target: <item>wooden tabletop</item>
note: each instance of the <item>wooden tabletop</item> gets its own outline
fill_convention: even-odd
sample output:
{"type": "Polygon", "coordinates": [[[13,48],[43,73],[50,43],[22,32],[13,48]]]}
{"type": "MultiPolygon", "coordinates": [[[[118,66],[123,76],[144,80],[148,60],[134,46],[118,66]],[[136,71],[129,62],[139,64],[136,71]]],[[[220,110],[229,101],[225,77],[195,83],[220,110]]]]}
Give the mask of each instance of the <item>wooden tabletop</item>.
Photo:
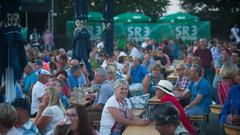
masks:
{"type": "Polygon", "coordinates": [[[71,97],[70,99],[70,103],[81,104],[81,105],[85,105],[91,102],[84,99],[80,100],[78,100],[76,99],[71,97]]]}
{"type": "Polygon", "coordinates": [[[145,126],[128,126],[124,131],[122,135],[159,135],[158,131],[156,130],[154,125],[149,125],[145,126]]]}
{"type": "Polygon", "coordinates": [[[176,80],[177,78],[177,74],[174,72],[172,73],[171,74],[167,76],[167,80],[176,80]]]}
{"type": "Polygon", "coordinates": [[[225,133],[228,135],[240,135],[240,125],[233,125],[225,124],[224,127],[225,133]]]}
{"type": "Polygon", "coordinates": [[[143,109],[133,109],[132,111],[134,115],[135,116],[140,117],[144,114],[145,110],[143,109]]]}
{"type": "Polygon", "coordinates": [[[160,104],[160,99],[159,99],[154,96],[155,97],[153,97],[148,100],[148,104],[160,104]]]}

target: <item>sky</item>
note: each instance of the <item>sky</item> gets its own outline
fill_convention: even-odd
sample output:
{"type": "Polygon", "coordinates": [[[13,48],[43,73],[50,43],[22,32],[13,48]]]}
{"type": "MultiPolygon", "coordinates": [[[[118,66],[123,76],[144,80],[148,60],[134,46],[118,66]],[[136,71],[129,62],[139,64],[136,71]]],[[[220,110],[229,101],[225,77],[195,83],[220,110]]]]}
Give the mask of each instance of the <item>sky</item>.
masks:
{"type": "Polygon", "coordinates": [[[179,0],[170,0],[170,4],[172,4],[168,7],[166,15],[174,13],[181,11],[185,11],[182,9],[181,10],[179,4],[180,4],[179,0]]]}

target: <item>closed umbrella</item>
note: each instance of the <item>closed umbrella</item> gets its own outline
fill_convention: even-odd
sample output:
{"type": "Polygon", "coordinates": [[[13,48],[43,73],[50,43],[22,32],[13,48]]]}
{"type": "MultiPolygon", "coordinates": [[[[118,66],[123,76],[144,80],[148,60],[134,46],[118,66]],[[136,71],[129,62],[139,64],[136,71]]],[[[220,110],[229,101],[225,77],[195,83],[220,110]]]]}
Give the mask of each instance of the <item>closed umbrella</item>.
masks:
{"type": "Polygon", "coordinates": [[[76,6],[75,10],[76,10],[75,28],[74,33],[73,41],[72,56],[75,59],[79,59],[77,60],[81,61],[83,60],[90,75],[91,77],[91,66],[89,62],[88,61],[89,54],[91,50],[90,35],[87,29],[88,9],[88,0],[75,0],[76,6]]]}
{"type": "Polygon", "coordinates": [[[16,88],[15,84],[20,80],[23,74],[23,70],[26,64],[27,64],[27,60],[24,48],[22,32],[21,31],[21,27],[19,23],[20,21],[20,16],[22,12],[22,9],[21,0],[2,0],[1,3],[1,12],[2,22],[1,29],[0,58],[0,77],[3,79],[0,79],[1,83],[5,85],[6,87],[6,101],[10,101],[16,97],[16,88]]]}
{"type": "Polygon", "coordinates": [[[158,22],[163,23],[173,23],[188,22],[197,22],[199,21],[199,17],[195,16],[192,15],[187,13],[182,12],[178,12],[176,13],[164,16],[158,19],[158,22]]]}
{"type": "Polygon", "coordinates": [[[134,13],[129,12],[125,13],[118,15],[114,17],[114,21],[120,23],[135,23],[133,22],[137,23],[150,22],[151,22],[151,18],[150,17],[140,13],[134,13]]]}
{"type": "Polygon", "coordinates": [[[114,44],[113,46],[114,38],[114,24],[113,20],[114,10],[114,0],[104,0],[104,11],[103,15],[104,21],[103,19],[104,28],[103,26],[104,32],[104,49],[107,56],[107,57],[112,55],[114,51],[114,44]]]}

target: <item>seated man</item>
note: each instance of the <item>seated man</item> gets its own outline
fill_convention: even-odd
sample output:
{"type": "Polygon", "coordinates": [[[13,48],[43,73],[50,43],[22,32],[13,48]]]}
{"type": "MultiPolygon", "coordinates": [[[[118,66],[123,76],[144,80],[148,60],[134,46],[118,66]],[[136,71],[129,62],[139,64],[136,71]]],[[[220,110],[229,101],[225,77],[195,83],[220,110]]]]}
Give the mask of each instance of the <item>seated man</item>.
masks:
{"type": "Polygon", "coordinates": [[[22,98],[18,98],[20,99],[16,99],[12,104],[15,108],[17,113],[17,120],[15,126],[15,127],[25,135],[40,135],[40,133],[38,129],[35,124],[35,123],[32,122],[32,120],[30,120],[30,104],[27,99],[22,98]]]}
{"type": "MultiPolygon", "coordinates": [[[[101,113],[105,104],[109,98],[113,95],[115,90],[114,89],[113,84],[109,81],[107,80],[108,78],[106,70],[102,68],[99,68],[95,70],[94,76],[94,80],[97,86],[98,85],[99,85],[99,89],[95,97],[92,95],[88,95],[86,98],[86,100],[90,100],[94,102],[93,103],[92,105],[88,107],[88,110],[94,112],[98,112],[98,114],[94,113],[92,114],[95,114],[100,117],[97,118],[99,118],[101,117],[101,113]]],[[[89,112],[89,115],[91,115],[91,112],[89,112]]]]}
{"type": "Polygon", "coordinates": [[[129,86],[129,90],[131,94],[131,96],[140,95],[144,92],[140,91],[136,92],[136,88],[137,90],[141,89],[142,85],[142,81],[147,73],[147,71],[140,63],[140,59],[136,57],[135,58],[134,56],[132,65],[129,71],[128,72],[127,79],[128,77],[129,82],[131,82],[131,85],[129,86]]]}
{"type": "Polygon", "coordinates": [[[70,68],[70,73],[68,73],[68,79],[70,84],[71,90],[74,90],[74,88],[77,88],[86,84],[86,81],[84,77],[81,76],[81,72],[81,68],[80,65],[75,65],[70,68]],[[80,79],[80,75],[81,77],[80,79]]]}
{"type": "Polygon", "coordinates": [[[24,77],[23,83],[24,87],[23,86],[23,91],[26,95],[31,96],[32,89],[34,84],[38,81],[38,77],[36,73],[34,72],[32,67],[30,65],[26,65],[24,69],[24,73],[27,75],[24,77]]]}
{"type": "Polygon", "coordinates": [[[190,73],[190,77],[193,81],[194,82],[190,85],[189,90],[185,91],[184,94],[184,95],[190,92],[192,97],[191,100],[191,101],[185,108],[186,114],[189,115],[202,115],[207,114],[210,112],[211,96],[211,86],[209,81],[202,77],[201,76],[201,66],[196,64],[194,64],[191,66],[190,73]]]}
{"type": "Polygon", "coordinates": [[[37,71],[38,75],[38,80],[33,87],[32,91],[31,110],[31,117],[35,117],[39,109],[39,105],[42,101],[42,98],[44,94],[46,88],[47,88],[46,84],[49,80],[49,79],[51,76],[50,72],[46,71],[48,70],[41,69],[37,71]]]}
{"type": "Polygon", "coordinates": [[[192,81],[191,81],[185,73],[185,68],[183,64],[179,64],[178,66],[177,64],[176,70],[178,74],[178,78],[176,82],[175,87],[174,93],[177,98],[179,99],[181,100],[179,100],[182,106],[185,106],[189,104],[190,102],[190,93],[186,95],[181,94],[185,92],[184,91],[188,89],[192,81]]]}

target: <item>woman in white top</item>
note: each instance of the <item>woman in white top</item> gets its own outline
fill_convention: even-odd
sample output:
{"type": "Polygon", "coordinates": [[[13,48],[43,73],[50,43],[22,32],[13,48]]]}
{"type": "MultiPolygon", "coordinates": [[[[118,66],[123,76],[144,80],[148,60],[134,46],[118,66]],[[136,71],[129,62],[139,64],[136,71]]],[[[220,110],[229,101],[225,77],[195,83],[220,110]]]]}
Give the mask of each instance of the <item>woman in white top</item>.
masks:
{"type": "Polygon", "coordinates": [[[134,116],[131,110],[131,104],[129,100],[129,99],[126,98],[128,94],[128,87],[129,85],[127,81],[122,79],[119,79],[114,83],[115,93],[112,97],[109,98],[104,107],[102,114],[100,126],[100,135],[121,135],[127,125],[147,125],[148,123],[148,121],[144,120],[134,117],[134,116]]]}
{"type": "Polygon", "coordinates": [[[45,94],[42,101],[44,101],[40,104],[39,109],[39,111],[35,119],[35,122],[38,128],[41,132],[44,135],[48,132],[53,130],[58,121],[64,119],[64,114],[65,110],[60,100],[60,95],[61,91],[62,90],[57,87],[50,87],[45,90],[45,94]]]}

